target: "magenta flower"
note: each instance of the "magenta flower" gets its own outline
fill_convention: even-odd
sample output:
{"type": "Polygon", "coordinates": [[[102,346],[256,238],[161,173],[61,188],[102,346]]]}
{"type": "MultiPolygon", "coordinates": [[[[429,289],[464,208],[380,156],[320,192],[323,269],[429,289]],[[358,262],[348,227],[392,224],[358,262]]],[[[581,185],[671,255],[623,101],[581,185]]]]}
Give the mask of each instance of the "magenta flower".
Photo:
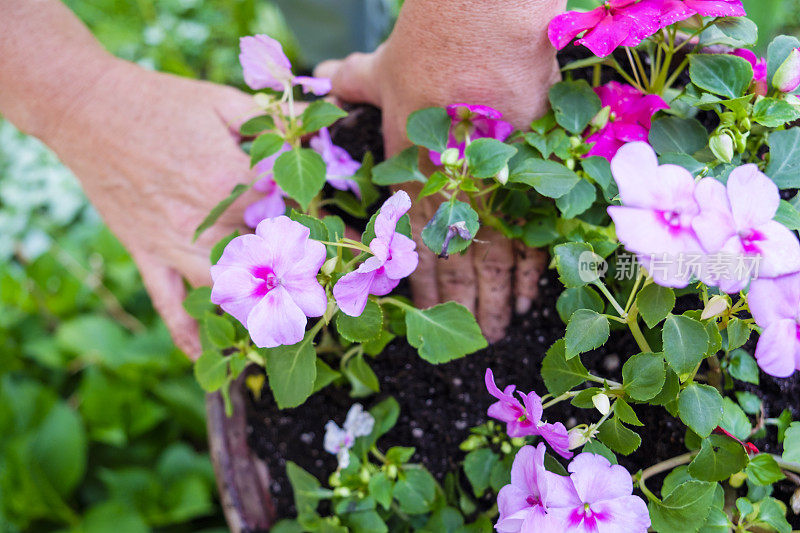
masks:
{"type": "Polygon", "coordinates": [[[561,456],[568,458],[573,455],[569,450],[569,437],[566,429],[562,423],[549,424],[542,421],[543,409],[541,399],[535,392],[531,392],[526,395],[521,393],[522,402],[514,396],[515,385],[508,385],[503,392],[497,387],[491,369],[487,369],[485,375],[485,384],[489,393],[499,400],[490,406],[487,412],[489,416],[507,424],[507,433],[511,438],[539,435],[561,456]]]}
{"type": "Polygon", "coordinates": [[[757,324],[763,328],[756,347],[755,357],[762,370],[771,375],[782,378],[790,376],[796,369],[800,369],[800,273],[795,273],[772,279],[757,279],[752,282],[747,298],[750,311],[757,324]]]}
{"type": "Polygon", "coordinates": [[[568,467],[570,483],[550,484],[548,515],[562,527],[554,531],[577,532],[607,532],[646,533],[650,525],[649,513],[646,504],[641,498],[632,495],[633,487],[630,473],[623,466],[613,465],[603,456],[589,453],[581,453],[575,457],[568,467]]]}
{"type": "Polygon", "coordinates": [[[732,52],[732,54],[741,57],[749,62],[753,69],[754,75],[752,84],[753,92],[759,95],[766,96],[769,90],[767,80],[767,63],[765,58],[756,56],[754,52],[748,49],[738,48],[732,52]]]}
{"type": "Polygon", "coordinates": [[[633,0],[607,0],[600,6],[588,12],[570,11],[557,16],[549,23],[548,34],[551,42],[555,48],[560,50],[581,33],[586,32],[576,43],[586,47],[599,57],[609,56],[618,46],[636,46],[659,29],[660,13],[658,4],[650,0],[639,1],[633,0]]]}
{"type": "Polygon", "coordinates": [[[780,197],[777,186],[752,163],[733,169],[725,186],[713,177],[702,178],[696,185],[694,196],[700,208],[700,213],[693,219],[692,226],[705,253],[718,255],[709,257],[706,264],[713,260],[721,263],[715,269],[705,268],[698,271],[698,277],[706,284],[719,286],[724,292],[735,293],[743,289],[753,277],[773,278],[800,270],[800,244],[792,231],[773,219],[778,208],[780,197]]]}
{"type": "Polygon", "coordinates": [[[544,468],[545,445],[541,442],[537,447],[525,446],[518,451],[511,468],[511,483],[500,490],[497,499],[499,518],[495,527],[498,533],[531,533],[535,532],[552,533],[564,531],[560,528],[552,515],[548,514],[548,508],[551,499],[550,494],[554,492],[558,496],[568,491],[569,478],[549,472],[544,468]]]}
{"type": "Polygon", "coordinates": [[[254,343],[259,347],[266,348],[295,344],[303,339],[308,317],[323,316],[327,306],[327,297],[316,277],[327,255],[324,244],[309,239],[309,228],[282,215],[259,222],[255,233],[236,237],[226,247],[221,258],[211,269],[213,284],[211,300],[242,323],[248,330],[254,343]]]}
{"type": "Polygon", "coordinates": [[[705,17],[743,17],[747,15],[742,4],[741,0],[684,0],[684,4],[696,14],[705,17]]]}
{"type": "Polygon", "coordinates": [[[658,110],[670,108],[659,95],[644,95],[634,87],[613,81],[594,89],[601,101],[601,105],[609,108],[609,119],[606,125],[586,139],[587,143],[593,144],[586,157],[597,155],[611,160],[619,148],[628,142],[641,141],[646,141],[650,130],[652,117],[658,110]]]}
{"type": "Polygon", "coordinates": [[[637,254],[639,261],[648,271],[656,283],[670,287],[685,287],[694,273],[692,268],[687,268],[683,260],[689,256],[703,254],[691,221],[700,210],[694,196],[695,183],[692,175],[685,168],[675,165],[658,165],[656,154],[650,146],[640,141],[624,145],[611,162],[611,171],[618,186],[622,205],[609,207],[608,212],[615,224],[618,240],[624,244],[626,249],[637,254]]]}
{"type": "Polygon", "coordinates": [[[333,144],[328,128],[323,128],[319,131],[318,135],[311,139],[310,144],[311,148],[321,155],[326,165],[326,179],[329,184],[336,189],[345,191],[350,189],[355,195],[360,197],[360,191],[357,182],[351,178],[358,171],[361,166],[357,161],[353,160],[345,149],[333,144]]]}
{"type": "Polygon", "coordinates": [[[354,271],[347,274],[340,279],[333,288],[333,294],[341,311],[350,316],[358,317],[363,313],[369,294],[383,296],[390,292],[399,284],[400,280],[411,274],[419,264],[415,241],[395,230],[399,219],[411,208],[411,201],[407,193],[399,190],[384,203],[375,219],[375,238],[368,244],[373,256],[369,258],[354,271]]]}
{"type": "Polygon", "coordinates": [[[294,85],[300,85],[305,93],[311,92],[320,96],[327,94],[331,89],[330,80],[323,78],[316,78],[304,76],[293,76],[291,69],[291,63],[284,53],[282,47],[279,42],[266,35],[260,34],[253,36],[248,36],[240,38],[240,47],[241,51],[239,57],[243,70],[245,82],[251,89],[258,90],[269,88],[278,91],[284,91],[294,85]]]}
{"type": "Polygon", "coordinates": [[[787,93],[794,91],[800,84],[800,48],[793,48],[790,52],[788,56],[775,72],[772,83],[775,88],[782,92],[787,93]]]}
{"type": "Polygon", "coordinates": [[[244,220],[248,227],[255,228],[263,219],[276,217],[284,214],[286,209],[284,200],[285,194],[275,181],[273,175],[273,168],[275,160],[283,153],[291,149],[290,144],[285,144],[277,153],[262,160],[254,166],[258,179],[253,185],[253,189],[264,194],[263,198],[249,205],[244,212],[244,220]]]}
{"type": "MultiPolygon", "coordinates": [[[[473,105],[460,103],[447,106],[447,112],[452,121],[447,148],[458,148],[460,157],[464,157],[465,150],[467,142],[481,138],[493,138],[504,142],[514,130],[513,126],[502,119],[502,113],[490,107],[482,105],[473,105]]],[[[437,166],[441,165],[441,153],[431,151],[429,155],[432,162],[437,166]]]]}

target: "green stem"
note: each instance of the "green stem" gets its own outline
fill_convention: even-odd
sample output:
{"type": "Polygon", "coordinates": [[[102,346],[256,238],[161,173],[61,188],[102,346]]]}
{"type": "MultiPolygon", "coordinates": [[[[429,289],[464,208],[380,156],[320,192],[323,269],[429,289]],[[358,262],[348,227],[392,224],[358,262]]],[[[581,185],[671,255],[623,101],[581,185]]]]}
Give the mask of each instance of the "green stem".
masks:
{"type": "Polygon", "coordinates": [[[632,289],[628,299],[625,306],[625,312],[628,313],[634,300],[634,298],[637,292],[639,285],[644,277],[644,275],[641,269],[639,269],[637,274],[637,278],[632,289]]]}
{"type": "Polygon", "coordinates": [[[609,301],[622,318],[626,318],[626,312],[621,306],[603,283],[599,279],[593,282],[594,284],[609,301]]]}
{"type": "Polygon", "coordinates": [[[417,311],[417,309],[413,306],[405,303],[392,297],[386,297],[379,299],[379,304],[387,303],[391,305],[394,305],[404,310],[417,311]]]}
{"type": "Polygon", "coordinates": [[[629,328],[640,349],[644,352],[653,352],[649,345],[642,332],[638,323],[638,307],[635,302],[631,307],[627,320],[629,328]]]}
{"type": "Polygon", "coordinates": [[[634,476],[634,480],[638,481],[638,485],[641,491],[652,501],[660,501],[646,486],[645,482],[648,478],[663,472],[673,469],[678,466],[689,463],[698,452],[689,452],[664,461],[650,467],[642,471],[639,476],[634,476]]]}
{"type": "Polygon", "coordinates": [[[577,395],[581,391],[568,391],[542,405],[543,409],[550,407],[567,399],[569,399],[577,395]]]}
{"type": "Polygon", "coordinates": [[[373,446],[372,446],[369,451],[380,461],[384,464],[388,463],[387,459],[384,454],[377,449],[377,447],[373,446]]]}

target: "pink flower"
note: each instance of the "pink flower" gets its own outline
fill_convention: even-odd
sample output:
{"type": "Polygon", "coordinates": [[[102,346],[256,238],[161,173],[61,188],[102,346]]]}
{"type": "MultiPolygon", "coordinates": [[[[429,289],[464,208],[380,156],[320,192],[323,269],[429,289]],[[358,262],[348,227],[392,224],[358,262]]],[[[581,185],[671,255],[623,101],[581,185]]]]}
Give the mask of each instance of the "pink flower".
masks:
{"type": "Polygon", "coordinates": [[[311,92],[319,96],[327,94],[331,89],[331,84],[329,79],[301,76],[295,77],[291,71],[291,63],[284,53],[282,47],[279,42],[266,35],[261,34],[253,36],[248,36],[240,38],[240,47],[241,51],[239,57],[243,70],[245,82],[251,89],[258,90],[268,88],[278,91],[283,91],[294,85],[300,85],[306,93],[311,92]]]}
{"type": "Polygon", "coordinates": [[[643,40],[658,31],[660,18],[659,6],[651,0],[646,0],[638,3],[634,0],[608,0],[600,6],[588,12],[570,11],[557,16],[549,23],[548,34],[551,42],[556,49],[562,49],[581,33],[586,32],[576,43],[587,47],[597,56],[604,57],[610,54],[619,46],[637,46],[643,40]]]}
{"type": "Polygon", "coordinates": [[[646,533],[650,525],[649,513],[646,504],[641,498],[632,495],[633,487],[630,473],[623,466],[613,465],[603,456],[589,453],[581,453],[575,457],[568,467],[570,482],[550,485],[548,514],[563,527],[557,531],[578,532],[609,532],[646,533]]]}
{"type": "MultiPolygon", "coordinates": [[[[447,106],[447,112],[452,121],[447,148],[458,148],[460,157],[464,156],[467,140],[471,141],[481,138],[493,138],[504,142],[514,130],[513,126],[502,119],[502,113],[490,107],[482,105],[473,105],[460,103],[447,106]]],[[[429,155],[432,162],[436,165],[441,165],[441,153],[431,151],[429,155]]]]}
{"type": "Polygon", "coordinates": [[[747,298],[750,311],[757,324],[763,329],[756,346],[755,357],[762,370],[771,375],[782,378],[790,376],[796,369],[800,369],[800,273],[795,273],[772,279],[757,279],[752,282],[747,298]]]}
{"type": "Polygon", "coordinates": [[[389,293],[399,284],[400,280],[408,276],[416,269],[418,262],[415,242],[408,237],[396,231],[396,226],[401,217],[411,208],[410,196],[403,191],[398,191],[384,203],[375,219],[375,238],[368,244],[373,255],[363,263],[356,270],[345,275],[336,284],[333,289],[333,294],[342,312],[350,316],[358,317],[363,313],[369,294],[382,296],[389,293]]]}
{"type": "Polygon", "coordinates": [[[585,157],[597,155],[611,160],[619,148],[628,142],[641,141],[647,141],[652,116],[659,110],[670,108],[659,95],[645,95],[631,86],[612,81],[602,86],[594,89],[601,101],[601,105],[610,107],[609,120],[603,128],[589,136],[585,142],[594,144],[585,157]]]}
{"type": "Polygon", "coordinates": [[[516,385],[509,385],[503,392],[496,386],[491,369],[487,369],[485,376],[485,384],[490,394],[499,400],[488,408],[488,415],[507,424],[507,433],[511,438],[539,435],[561,456],[568,458],[573,455],[569,450],[569,438],[567,430],[561,423],[550,424],[542,422],[543,409],[541,399],[534,391],[526,394],[519,393],[523,403],[513,395],[516,385]]]}
{"type": "Polygon", "coordinates": [[[354,174],[358,171],[361,165],[357,161],[353,160],[345,149],[333,144],[330,135],[328,128],[323,128],[319,131],[318,135],[311,139],[310,144],[311,148],[321,155],[326,165],[326,179],[329,184],[336,189],[345,191],[350,189],[356,196],[360,196],[360,191],[358,185],[352,178],[354,174]]]}
{"type": "Polygon", "coordinates": [[[790,52],[788,56],[775,72],[772,83],[775,88],[782,92],[787,93],[794,91],[800,84],[800,48],[793,48],[790,52]]]}
{"type": "Polygon", "coordinates": [[[734,293],[743,289],[753,276],[772,278],[800,270],[800,243],[792,232],[782,224],[773,220],[779,205],[780,198],[777,186],[752,163],[733,169],[725,186],[713,177],[702,178],[696,185],[694,196],[700,208],[700,213],[693,219],[692,226],[705,253],[718,255],[709,257],[708,261],[721,261],[714,269],[703,268],[698,271],[698,277],[707,285],[717,285],[725,292],[734,293]],[[755,265],[750,269],[741,267],[737,269],[737,265],[755,265]],[[714,279],[711,274],[720,274],[719,279],[714,279]]]}
{"type": "Polygon", "coordinates": [[[696,14],[705,17],[743,17],[747,15],[742,4],[741,0],[684,0],[684,4],[696,14]]]}
{"type": "Polygon", "coordinates": [[[691,222],[700,210],[694,196],[695,183],[692,175],[685,169],[676,165],[659,165],[654,150],[644,142],[636,142],[622,146],[611,162],[611,171],[618,186],[622,205],[609,207],[608,212],[615,224],[618,239],[624,244],[626,249],[637,254],[640,263],[647,269],[657,284],[670,287],[686,287],[693,274],[693,270],[684,266],[681,259],[691,255],[701,255],[702,251],[691,222]]]}
{"type": "Polygon", "coordinates": [[[291,145],[285,144],[277,153],[262,160],[254,167],[259,179],[253,184],[253,189],[264,194],[263,198],[249,205],[244,212],[244,220],[248,227],[255,228],[263,219],[276,217],[285,213],[285,203],[283,199],[285,194],[275,181],[273,175],[273,168],[275,160],[283,153],[291,149],[291,145]]]}
{"type": "Polygon", "coordinates": [[[248,330],[254,343],[259,347],[269,348],[295,344],[303,339],[308,317],[323,316],[327,306],[327,299],[324,289],[317,281],[316,276],[327,256],[324,244],[309,239],[309,228],[284,216],[280,216],[259,222],[255,234],[243,235],[232,240],[226,247],[218,263],[211,267],[213,286],[211,300],[242,323],[248,330]]]}
{"type": "Polygon", "coordinates": [[[765,58],[756,56],[754,52],[748,49],[739,48],[733,51],[732,54],[747,60],[752,66],[754,74],[752,85],[754,93],[759,95],[766,96],[768,92],[767,75],[767,63],[765,58]]]}
{"type": "Polygon", "coordinates": [[[562,532],[552,515],[547,514],[550,501],[550,493],[555,492],[559,495],[567,491],[569,478],[549,472],[544,468],[545,445],[541,442],[538,447],[524,446],[517,453],[511,469],[511,483],[500,490],[497,501],[499,514],[499,518],[495,527],[498,533],[532,533],[536,532],[549,533],[562,532]]]}

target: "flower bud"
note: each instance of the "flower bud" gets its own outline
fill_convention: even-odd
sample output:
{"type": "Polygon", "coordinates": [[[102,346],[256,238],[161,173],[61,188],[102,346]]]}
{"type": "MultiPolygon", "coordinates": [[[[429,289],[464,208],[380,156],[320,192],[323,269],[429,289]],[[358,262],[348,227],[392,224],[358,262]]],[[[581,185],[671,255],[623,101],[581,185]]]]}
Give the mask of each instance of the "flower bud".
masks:
{"type": "Polygon", "coordinates": [[[339,487],[341,484],[341,478],[340,471],[337,470],[329,476],[329,485],[332,487],[339,487]]]}
{"type": "Polygon", "coordinates": [[[786,93],[794,91],[800,84],[800,48],[795,48],[790,51],[788,56],[776,71],[773,77],[772,83],[774,87],[782,92],[786,93]]]}
{"type": "Polygon", "coordinates": [[[334,271],[338,262],[338,257],[332,257],[324,262],[321,268],[321,272],[326,276],[330,276],[334,271]]]}
{"type": "Polygon", "coordinates": [[[790,498],[790,505],[792,510],[795,515],[800,514],[800,489],[797,489],[790,498]]]}
{"type": "Polygon", "coordinates": [[[751,127],[751,122],[748,117],[744,117],[739,120],[738,125],[738,129],[741,131],[749,131],[751,127]]]}
{"type": "Polygon", "coordinates": [[[259,108],[266,109],[270,108],[273,102],[273,98],[269,95],[265,93],[256,93],[253,97],[256,104],[259,108]]]}
{"type": "Polygon", "coordinates": [[[359,473],[359,478],[362,483],[368,483],[370,479],[370,475],[369,471],[365,468],[362,468],[359,473]]]}
{"type": "Polygon", "coordinates": [[[484,446],[486,443],[486,438],[482,436],[473,434],[469,436],[466,440],[461,443],[459,447],[462,451],[469,452],[484,446]]]}
{"type": "Polygon", "coordinates": [[[495,177],[496,181],[502,185],[504,185],[508,182],[509,174],[509,169],[507,165],[501,169],[501,170],[495,177]]]}
{"type": "Polygon", "coordinates": [[[729,111],[720,114],[720,121],[721,125],[726,126],[731,126],[735,124],[736,118],[735,114],[729,111]]]}
{"type": "Polygon", "coordinates": [[[460,156],[459,150],[456,148],[448,148],[442,152],[441,157],[441,161],[444,166],[452,167],[457,166],[459,162],[460,156]]]}
{"type": "Polygon", "coordinates": [[[603,415],[607,415],[610,411],[610,400],[608,396],[604,393],[600,392],[592,397],[592,402],[596,409],[603,415]]]}
{"type": "Polygon", "coordinates": [[[611,106],[605,106],[591,119],[590,124],[593,127],[597,129],[601,129],[605,127],[608,123],[610,118],[611,106]]]}
{"type": "Polygon", "coordinates": [[[729,483],[733,488],[737,488],[741,487],[747,478],[747,474],[744,472],[739,472],[732,475],[729,479],[729,483]]]}
{"type": "Polygon", "coordinates": [[[508,441],[504,441],[501,445],[501,449],[502,453],[506,455],[510,454],[512,450],[512,446],[511,445],[508,441]]]}
{"type": "Polygon", "coordinates": [[[581,447],[587,443],[597,434],[597,430],[584,424],[574,427],[568,431],[569,443],[569,449],[572,450],[581,447]]]}
{"type": "Polygon", "coordinates": [[[349,488],[345,487],[338,487],[334,489],[334,496],[342,498],[346,498],[350,496],[351,495],[351,491],[349,488]]]}
{"type": "Polygon", "coordinates": [[[727,309],[729,304],[727,299],[720,295],[716,295],[709,299],[709,300],[701,314],[701,320],[703,320],[721,315],[727,309]]]}
{"type": "Polygon", "coordinates": [[[734,139],[726,132],[722,132],[712,136],[709,142],[709,147],[714,155],[723,162],[730,163],[734,155],[734,139]]]}
{"type": "Polygon", "coordinates": [[[394,479],[396,478],[398,474],[398,470],[396,465],[392,464],[388,466],[386,471],[387,475],[390,479],[394,479]]]}
{"type": "Polygon", "coordinates": [[[576,165],[576,162],[574,158],[570,158],[565,161],[565,165],[571,170],[574,170],[576,165]]]}

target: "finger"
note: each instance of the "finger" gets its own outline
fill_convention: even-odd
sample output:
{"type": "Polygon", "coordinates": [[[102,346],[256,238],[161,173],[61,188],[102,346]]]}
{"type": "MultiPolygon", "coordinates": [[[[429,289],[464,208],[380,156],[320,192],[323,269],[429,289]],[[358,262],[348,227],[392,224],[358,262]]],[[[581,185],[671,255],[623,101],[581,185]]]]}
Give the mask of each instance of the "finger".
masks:
{"type": "Polygon", "coordinates": [[[317,77],[330,78],[332,86],[332,94],[343,100],[356,103],[367,103],[380,107],[380,98],[377,84],[374,80],[373,69],[376,54],[353,53],[343,60],[331,60],[322,62],[315,69],[313,74],[317,77]]]}
{"type": "Polygon", "coordinates": [[[228,128],[231,134],[238,140],[241,138],[239,132],[242,124],[252,118],[264,112],[255,103],[254,99],[249,95],[236,89],[229,87],[221,87],[220,92],[215,103],[214,108],[221,120],[228,128]]]}
{"type": "Polygon", "coordinates": [[[139,262],[140,270],[147,291],[150,296],[155,309],[164,320],[176,345],[192,359],[197,359],[201,353],[197,324],[184,309],[182,304],[186,294],[182,278],[176,271],[162,264],[147,259],[139,262]]]}
{"type": "Polygon", "coordinates": [[[516,258],[515,263],[514,292],[516,297],[515,306],[517,314],[523,314],[529,311],[534,300],[538,299],[539,289],[539,281],[547,266],[548,257],[547,250],[527,247],[522,241],[515,240],[514,245],[516,258]]]}
{"type": "Polygon", "coordinates": [[[473,262],[477,280],[478,301],[477,318],[485,337],[492,343],[503,338],[511,319],[511,310],[510,305],[512,282],[512,272],[514,256],[511,242],[499,233],[493,230],[482,230],[478,235],[473,245],[473,262]]]}

